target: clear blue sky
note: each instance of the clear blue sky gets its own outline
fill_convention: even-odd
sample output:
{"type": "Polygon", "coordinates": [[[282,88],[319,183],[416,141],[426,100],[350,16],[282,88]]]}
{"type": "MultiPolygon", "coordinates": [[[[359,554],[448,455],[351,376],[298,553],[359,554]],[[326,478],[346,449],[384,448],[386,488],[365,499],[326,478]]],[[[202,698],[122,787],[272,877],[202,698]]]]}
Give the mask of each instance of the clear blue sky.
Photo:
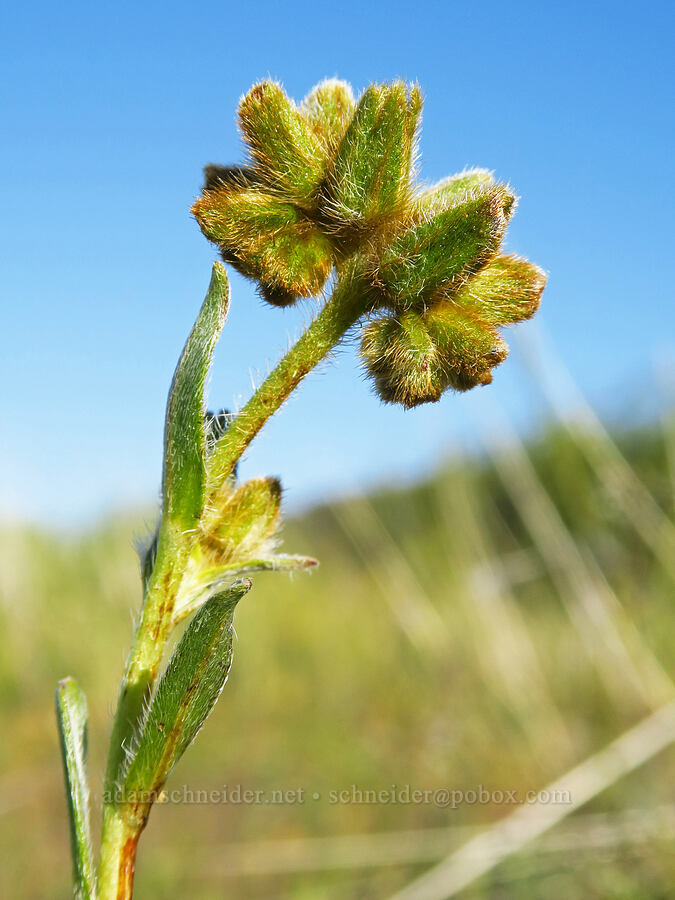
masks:
{"type": "MultiPolygon", "coordinates": [[[[628,418],[647,404],[659,369],[673,352],[672,254],[674,101],[673,5],[669,3],[431,3],[427,2],[259,3],[35,3],[6,8],[0,21],[0,88],[3,138],[0,147],[0,293],[2,308],[0,514],[56,524],[86,522],[111,507],[152,500],[157,492],[164,401],[173,366],[205,290],[214,253],[188,214],[205,162],[242,159],[233,113],[240,95],[253,81],[272,75],[298,100],[325,75],[346,78],[357,88],[397,76],[420,81],[426,97],[421,147],[423,178],[433,180],[472,164],[488,167],[513,184],[523,199],[509,236],[509,248],[527,255],[551,272],[540,320],[564,361],[600,411],[628,418]]],[[[526,427],[540,410],[529,376],[516,357],[501,366],[493,386],[408,413],[379,405],[358,373],[349,348],[310,379],[249,453],[244,471],[283,475],[291,503],[312,501],[360,483],[420,471],[471,434],[472,409],[481,409],[483,390],[526,427]]],[[[248,282],[234,276],[232,314],[219,350],[210,389],[213,405],[241,404],[250,392],[251,370],[263,372],[310,313],[263,308],[248,282]]]]}

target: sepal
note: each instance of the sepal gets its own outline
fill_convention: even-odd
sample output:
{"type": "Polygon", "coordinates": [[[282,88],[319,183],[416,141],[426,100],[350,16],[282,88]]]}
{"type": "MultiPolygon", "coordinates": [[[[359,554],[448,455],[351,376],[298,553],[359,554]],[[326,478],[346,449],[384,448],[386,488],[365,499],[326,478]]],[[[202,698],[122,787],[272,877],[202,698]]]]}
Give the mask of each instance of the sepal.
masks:
{"type": "Polygon", "coordinates": [[[355,105],[353,93],[350,84],[336,79],[327,79],[317,85],[308,95],[302,103],[302,113],[310,124],[317,138],[322,142],[326,155],[332,154],[339,144],[353,116],[355,105]]]}
{"type": "Polygon", "coordinates": [[[400,81],[387,85],[373,85],[365,90],[337,151],[334,163],[328,172],[324,192],[325,214],[335,229],[346,228],[366,229],[399,212],[410,197],[414,153],[417,131],[422,105],[421,95],[417,87],[408,87],[400,81]]]}
{"type": "Polygon", "coordinates": [[[474,168],[462,172],[444,179],[422,191],[416,199],[416,204],[419,210],[431,214],[443,210],[459,201],[464,199],[473,192],[481,191],[494,184],[494,179],[490,171],[484,169],[474,168]]]}
{"type": "Polygon", "coordinates": [[[318,294],[328,278],[333,263],[331,245],[327,237],[303,215],[297,207],[259,189],[249,189],[237,183],[207,192],[195,202],[192,210],[205,236],[218,245],[224,259],[246,276],[260,281],[262,297],[275,305],[288,305],[300,297],[308,297],[318,294]]]}
{"type": "Polygon", "coordinates": [[[288,199],[298,203],[308,202],[323,176],[324,156],[321,144],[309,123],[279,85],[269,80],[254,86],[241,100],[238,113],[242,132],[253,160],[266,183],[288,199]]]}
{"type": "Polygon", "coordinates": [[[543,291],[546,284],[546,275],[538,266],[514,255],[496,257],[461,288],[454,297],[454,302],[464,310],[491,325],[507,325],[531,318],[538,309],[543,291]]]}
{"type": "Polygon", "coordinates": [[[434,308],[426,317],[430,337],[443,361],[446,381],[446,386],[462,392],[482,384],[489,384],[492,380],[492,369],[505,360],[508,354],[508,348],[495,329],[478,320],[473,319],[451,303],[446,303],[434,308]]]}
{"type": "Polygon", "coordinates": [[[276,554],[268,557],[252,558],[248,560],[235,562],[225,566],[201,567],[196,574],[193,570],[192,579],[186,579],[173,612],[172,627],[177,625],[203,605],[211,596],[228,588],[237,580],[243,577],[262,572],[279,572],[291,574],[297,571],[308,571],[318,566],[318,561],[312,557],[282,554],[276,554]]]}
{"type": "Polygon", "coordinates": [[[416,219],[393,238],[383,250],[374,267],[374,280],[382,292],[385,303],[398,310],[416,309],[422,311],[432,304],[438,292],[458,289],[466,280],[480,270],[496,253],[503,238],[507,223],[507,212],[513,204],[513,195],[504,186],[493,186],[470,195],[439,210],[419,209],[416,219]]]}

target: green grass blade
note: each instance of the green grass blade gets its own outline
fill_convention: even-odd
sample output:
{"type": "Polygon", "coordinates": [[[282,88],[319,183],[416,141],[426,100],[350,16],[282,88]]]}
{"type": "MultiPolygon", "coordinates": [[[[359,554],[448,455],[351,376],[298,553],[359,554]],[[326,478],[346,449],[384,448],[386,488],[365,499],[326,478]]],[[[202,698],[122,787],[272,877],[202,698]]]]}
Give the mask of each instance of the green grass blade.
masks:
{"type": "Polygon", "coordinates": [[[75,897],[79,900],[95,897],[95,881],[89,825],[88,792],[85,769],[87,746],[87,710],[85,697],[74,679],[67,678],[59,682],[56,693],[56,710],[67,792],[75,897]]]}
{"type": "Polygon", "coordinates": [[[210,598],[191,621],[169,662],[143,720],[123,785],[124,800],[131,805],[131,815],[143,820],[172,768],[195,737],[214,705],[224,686],[232,662],[232,624],[235,605],[250,588],[250,581],[237,583],[229,589],[210,598]]]}
{"type": "Polygon", "coordinates": [[[201,512],[205,474],[204,387],[215,345],[224,325],[229,305],[229,284],[224,267],[216,261],[207,295],[185,346],[175,372],[168,400],[165,431],[165,451],[163,484],[164,512],[170,522],[183,530],[191,528],[201,512]]]}

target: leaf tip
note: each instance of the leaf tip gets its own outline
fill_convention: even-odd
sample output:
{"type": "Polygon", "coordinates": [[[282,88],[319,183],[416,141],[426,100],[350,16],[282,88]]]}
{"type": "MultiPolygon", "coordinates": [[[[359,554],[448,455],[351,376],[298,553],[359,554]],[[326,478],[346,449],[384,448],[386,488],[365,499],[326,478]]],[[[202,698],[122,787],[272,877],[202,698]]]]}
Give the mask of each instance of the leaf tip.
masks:
{"type": "Polygon", "coordinates": [[[219,297],[223,314],[227,311],[229,305],[230,293],[229,281],[225,267],[220,261],[214,261],[212,269],[212,274],[209,292],[216,292],[219,297]]]}

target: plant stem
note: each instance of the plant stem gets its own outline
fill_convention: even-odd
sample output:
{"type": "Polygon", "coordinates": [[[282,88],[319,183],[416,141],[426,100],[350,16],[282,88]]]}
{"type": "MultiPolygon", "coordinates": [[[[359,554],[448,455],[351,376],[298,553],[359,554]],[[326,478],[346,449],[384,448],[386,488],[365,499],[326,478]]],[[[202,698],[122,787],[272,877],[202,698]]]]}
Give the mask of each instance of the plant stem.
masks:
{"type": "MultiPolygon", "coordinates": [[[[109,750],[105,784],[98,900],[126,900],[131,897],[137,843],[145,823],[136,821],[118,791],[118,783],[126,749],[130,746],[136,726],[154,687],[170,629],[173,610],[183,575],[196,535],[178,531],[163,519],[160,529],[156,559],[120,690],[109,750]]],[[[296,343],[286,354],[241,411],[217,444],[208,462],[206,496],[212,495],[231,473],[240,457],[271,415],[279,409],[298,384],[337,344],[367,309],[367,292],[359,279],[346,272],[338,281],[330,298],[296,343]]]]}
{"type": "Polygon", "coordinates": [[[159,538],[157,554],[152,577],[147,591],[121,686],[109,752],[105,786],[107,791],[114,790],[124,752],[136,724],[156,679],[168,633],[176,597],[192,545],[192,536],[173,532],[169,529],[162,527],[159,538]]]}
{"type": "Polygon", "coordinates": [[[128,900],[132,897],[137,845],[142,830],[129,825],[119,810],[112,806],[104,805],[103,818],[103,831],[106,838],[102,844],[99,872],[97,900],[128,900]]]}
{"type": "Polygon", "coordinates": [[[145,823],[139,825],[130,815],[123,796],[119,796],[118,778],[137,723],[154,686],[169,632],[173,608],[193,540],[190,535],[174,534],[167,528],[161,527],[155,564],[121,685],[110,742],[104,789],[101,853],[99,872],[99,900],[110,898],[121,900],[131,896],[137,842],[145,823]]]}
{"type": "Polygon", "coordinates": [[[238,460],[271,415],[277,411],[300,382],[339,342],[347,331],[364,313],[367,307],[367,290],[358,278],[345,274],[337,283],[332,295],[318,315],[286,354],[243,408],[218,442],[208,463],[207,492],[215,490],[233,471],[238,460]]]}

